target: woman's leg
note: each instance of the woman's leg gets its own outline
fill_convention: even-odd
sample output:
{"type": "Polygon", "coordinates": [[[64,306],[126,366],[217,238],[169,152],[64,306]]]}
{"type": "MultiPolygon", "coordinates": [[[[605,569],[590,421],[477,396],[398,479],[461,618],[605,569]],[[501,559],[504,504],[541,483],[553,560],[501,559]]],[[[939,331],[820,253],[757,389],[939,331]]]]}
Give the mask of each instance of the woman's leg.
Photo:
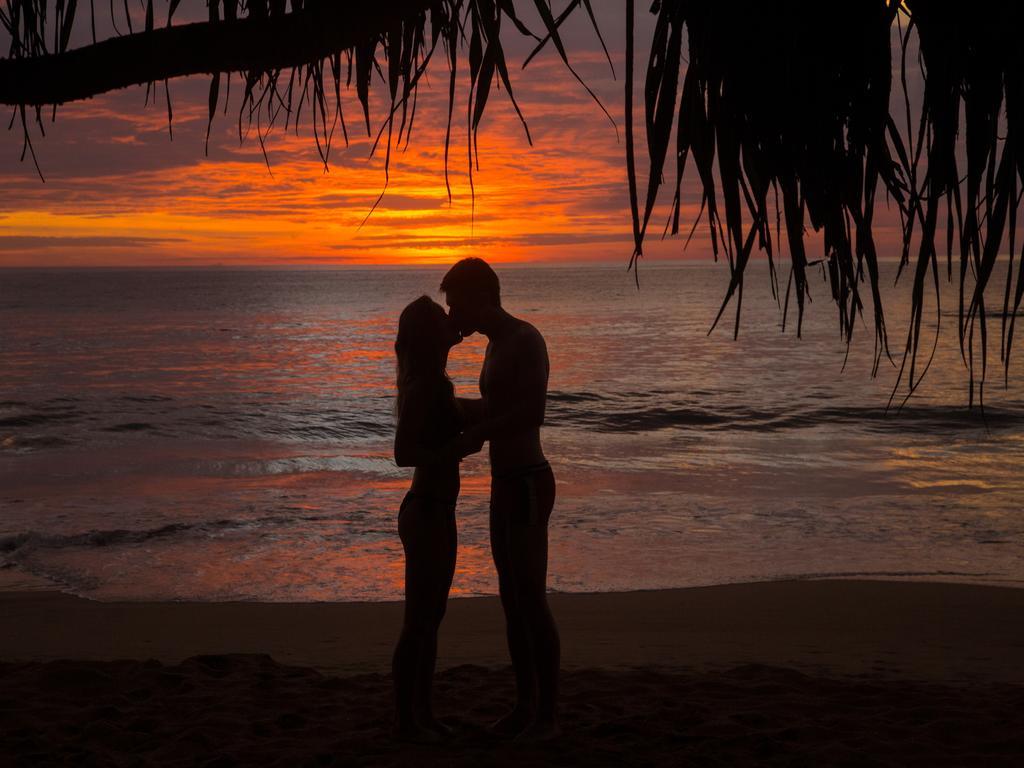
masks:
{"type": "Polygon", "coordinates": [[[418,500],[406,500],[403,504],[399,517],[399,532],[405,553],[405,605],[403,625],[393,657],[392,669],[395,693],[395,729],[399,736],[417,739],[427,739],[431,735],[417,721],[416,703],[418,682],[422,679],[421,668],[424,644],[429,642],[432,629],[432,611],[436,564],[433,560],[429,538],[431,509],[418,500]]]}
{"type": "Polygon", "coordinates": [[[454,510],[437,505],[434,510],[436,517],[431,519],[430,532],[431,550],[436,556],[431,576],[430,617],[432,621],[421,646],[418,667],[418,682],[416,690],[416,710],[419,723],[446,734],[448,729],[436,720],[432,707],[432,683],[436,665],[438,630],[445,614],[449,594],[454,575],[457,552],[457,532],[454,510]]]}

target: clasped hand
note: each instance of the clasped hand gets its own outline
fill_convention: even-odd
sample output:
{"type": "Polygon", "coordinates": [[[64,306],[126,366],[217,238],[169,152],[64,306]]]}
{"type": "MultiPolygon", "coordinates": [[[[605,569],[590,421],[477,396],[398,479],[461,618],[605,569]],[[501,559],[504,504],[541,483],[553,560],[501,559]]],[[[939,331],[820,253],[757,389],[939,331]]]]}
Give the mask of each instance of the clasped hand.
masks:
{"type": "Polygon", "coordinates": [[[485,440],[482,434],[476,429],[471,427],[458,435],[456,439],[456,447],[460,457],[464,457],[481,451],[485,440]]]}

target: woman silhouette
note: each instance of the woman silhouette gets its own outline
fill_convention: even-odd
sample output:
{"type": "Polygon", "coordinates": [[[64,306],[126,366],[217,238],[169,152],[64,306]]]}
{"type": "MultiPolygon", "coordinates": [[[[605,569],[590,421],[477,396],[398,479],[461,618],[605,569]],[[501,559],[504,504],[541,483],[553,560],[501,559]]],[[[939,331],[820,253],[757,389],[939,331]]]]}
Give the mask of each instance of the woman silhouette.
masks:
{"type": "Polygon", "coordinates": [[[398,528],[405,554],[405,610],[402,630],[392,659],[396,702],[395,735],[402,740],[439,741],[449,730],[434,717],[431,705],[431,687],[437,653],[437,638],[455,568],[457,541],[455,507],[460,485],[459,461],[482,447],[459,434],[463,421],[445,370],[449,349],[462,339],[441,306],[424,295],[408,305],[401,314],[395,347],[397,358],[397,424],[394,453],[397,465],[415,467],[412,484],[399,509],[398,528]]]}

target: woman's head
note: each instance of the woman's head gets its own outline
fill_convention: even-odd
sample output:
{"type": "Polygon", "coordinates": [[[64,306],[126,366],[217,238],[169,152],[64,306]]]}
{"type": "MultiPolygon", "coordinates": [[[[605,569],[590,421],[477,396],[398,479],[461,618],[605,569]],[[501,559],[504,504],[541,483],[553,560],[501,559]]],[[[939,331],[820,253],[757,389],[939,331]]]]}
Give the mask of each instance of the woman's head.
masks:
{"type": "Polygon", "coordinates": [[[452,346],[460,341],[461,337],[450,321],[444,309],[425,294],[410,303],[400,315],[395,346],[398,367],[397,380],[400,401],[406,387],[420,379],[427,380],[437,377],[444,377],[448,352],[452,346]]]}

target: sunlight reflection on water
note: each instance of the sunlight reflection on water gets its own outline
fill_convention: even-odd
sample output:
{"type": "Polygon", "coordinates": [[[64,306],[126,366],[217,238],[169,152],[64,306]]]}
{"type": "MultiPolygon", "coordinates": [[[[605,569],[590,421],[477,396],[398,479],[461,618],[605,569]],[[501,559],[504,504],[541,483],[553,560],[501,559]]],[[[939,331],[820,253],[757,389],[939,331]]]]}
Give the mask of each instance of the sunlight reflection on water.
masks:
{"type": "MultiPolygon", "coordinates": [[[[393,519],[410,474],[391,462],[394,329],[402,305],[422,292],[435,296],[441,270],[310,272],[11,272],[0,287],[4,366],[0,374],[0,558],[12,567],[55,580],[72,591],[103,599],[399,599],[402,561],[393,519]]],[[[644,266],[640,292],[617,264],[601,268],[521,268],[502,270],[505,305],[544,331],[552,360],[551,395],[544,438],[559,484],[551,532],[551,586],[566,591],[668,587],[807,575],[869,574],[1005,583],[1024,583],[1024,529],[1019,500],[1024,490],[1024,370],[1015,362],[1009,389],[987,388],[987,423],[966,407],[966,378],[954,333],[945,336],[924,386],[899,415],[885,412],[896,371],[884,363],[879,378],[870,378],[872,339],[868,327],[854,340],[847,365],[823,284],[817,287],[802,339],[778,332],[781,316],[764,282],[750,278],[739,340],[731,340],[731,322],[707,336],[725,283],[726,266],[644,266]]],[[[465,462],[460,509],[460,556],[454,594],[469,595],[495,591],[487,537],[487,465],[477,456],[465,462]]],[[[452,351],[449,370],[461,394],[473,395],[484,341],[474,336],[452,351]]],[[[896,301],[887,308],[892,347],[899,348],[907,309],[896,301]]]]}

